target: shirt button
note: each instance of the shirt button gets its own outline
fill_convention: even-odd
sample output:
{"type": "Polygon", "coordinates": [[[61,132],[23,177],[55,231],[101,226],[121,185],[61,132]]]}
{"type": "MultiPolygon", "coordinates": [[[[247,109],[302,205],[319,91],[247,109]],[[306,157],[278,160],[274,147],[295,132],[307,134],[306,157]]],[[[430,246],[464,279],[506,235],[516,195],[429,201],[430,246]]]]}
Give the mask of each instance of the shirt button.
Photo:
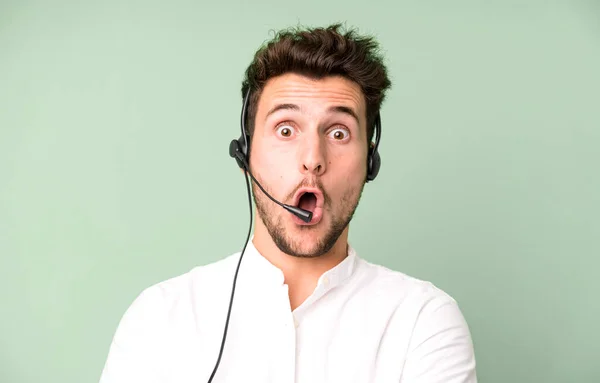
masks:
{"type": "Polygon", "coordinates": [[[325,276],[324,278],[323,276],[322,282],[326,287],[329,283],[329,279],[325,276]]]}
{"type": "Polygon", "coordinates": [[[299,327],[299,323],[298,321],[294,316],[294,324],[295,328],[298,328],[299,327]]]}

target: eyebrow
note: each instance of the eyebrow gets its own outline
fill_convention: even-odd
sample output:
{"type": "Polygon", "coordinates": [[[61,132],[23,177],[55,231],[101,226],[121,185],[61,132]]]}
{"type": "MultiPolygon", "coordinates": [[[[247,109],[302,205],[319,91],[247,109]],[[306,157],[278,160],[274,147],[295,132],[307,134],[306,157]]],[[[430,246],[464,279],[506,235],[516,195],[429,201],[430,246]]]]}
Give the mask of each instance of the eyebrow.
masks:
{"type": "Polygon", "coordinates": [[[289,104],[279,104],[270,109],[266,116],[267,117],[268,117],[276,112],[280,110],[288,110],[299,111],[300,109],[298,105],[287,103],[289,104]]]}
{"type": "MultiPolygon", "coordinates": [[[[345,114],[351,116],[359,125],[359,119],[357,114],[353,108],[345,106],[333,106],[328,109],[328,112],[332,112],[345,114]]],[[[300,107],[295,104],[285,103],[283,104],[278,104],[271,108],[267,114],[266,118],[278,111],[283,110],[288,110],[299,111],[300,107]]]]}
{"type": "Polygon", "coordinates": [[[348,115],[353,118],[356,122],[358,125],[359,123],[359,119],[357,113],[351,107],[343,106],[333,106],[335,107],[331,107],[327,110],[330,112],[334,112],[341,113],[348,115]]]}

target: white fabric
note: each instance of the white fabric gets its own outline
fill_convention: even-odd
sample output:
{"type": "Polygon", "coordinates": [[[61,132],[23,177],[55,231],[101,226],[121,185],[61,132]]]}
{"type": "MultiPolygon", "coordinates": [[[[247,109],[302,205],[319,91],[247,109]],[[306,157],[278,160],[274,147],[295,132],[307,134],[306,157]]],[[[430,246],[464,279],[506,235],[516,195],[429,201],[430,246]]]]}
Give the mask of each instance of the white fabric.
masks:
{"type": "MultiPolygon", "coordinates": [[[[475,358],[469,329],[455,301],[448,295],[431,284],[365,261],[349,246],[348,258],[322,275],[314,292],[302,305],[292,312],[283,273],[264,258],[249,241],[239,274],[224,354],[218,371],[213,382],[339,383],[476,383],[475,358]]],[[[207,382],[218,355],[235,271],[239,253],[148,288],[141,293],[125,313],[117,329],[100,379],[100,383],[150,383],[154,382],[199,383],[207,382]]]]}

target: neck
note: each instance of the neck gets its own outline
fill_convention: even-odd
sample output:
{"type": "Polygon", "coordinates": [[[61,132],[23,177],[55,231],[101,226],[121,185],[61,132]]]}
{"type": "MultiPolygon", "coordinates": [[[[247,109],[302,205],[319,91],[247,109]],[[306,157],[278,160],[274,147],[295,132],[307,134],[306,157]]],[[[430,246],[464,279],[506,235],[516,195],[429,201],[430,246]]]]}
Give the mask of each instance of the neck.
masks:
{"type": "Polygon", "coordinates": [[[344,260],[347,256],[348,226],[342,233],[332,248],[326,253],[318,257],[310,258],[304,258],[292,256],[283,252],[278,248],[260,219],[256,223],[253,240],[253,244],[260,254],[264,257],[271,263],[282,271],[289,290],[290,303],[292,310],[299,306],[314,290],[321,275],[334,267],[344,260]]]}

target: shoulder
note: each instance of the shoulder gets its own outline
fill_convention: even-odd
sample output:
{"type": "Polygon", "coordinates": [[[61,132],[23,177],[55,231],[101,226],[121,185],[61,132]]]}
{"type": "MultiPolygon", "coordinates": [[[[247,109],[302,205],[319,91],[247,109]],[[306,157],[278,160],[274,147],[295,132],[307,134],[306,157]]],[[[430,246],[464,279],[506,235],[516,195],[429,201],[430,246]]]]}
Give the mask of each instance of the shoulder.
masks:
{"type": "Polygon", "coordinates": [[[152,285],[142,290],[128,307],[119,322],[111,343],[109,353],[101,378],[101,382],[140,381],[149,382],[157,381],[158,377],[165,372],[165,367],[172,358],[172,350],[186,346],[186,342],[194,332],[198,318],[206,323],[211,317],[206,317],[206,312],[212,311],[203,302],[223,304],[222,294],[227,290],[223,288],[232,278],[224,278],[235,266],[238,258],[235,254],[221,260],[202,266],[196,267],[185,273],[152,285]]]}
{"type": "Polygon", "coordinates": [[[223,295],[228,291],[225,287],[230,286],[232,274],[235,268],[239,254],[236,253],[220,260],[204,265],[195,267],[187,272],[145,287],[138,293],[126,309],[119,322],[116,334],[116,338],[127,337],[134,335],[141,338],[148,336],[156,339],[166,335],[164,331],[182,325],[191,318],[196,318],[196,311],[202,306],[204,312],[214,306],[221,306],[225,300],[223,295]]]}
{"type": "Polygon", "coordinates": [[[159,282],[144,288],[135,299],[129,309],[140,308],[164,312],[177,307],[177,305],[183,301],[196,300],[204,294],[207,298],[214,297],[216,292],[231,284],[231,277],[236,265],[240,253],[236,253],[225,258],[205,265],[197,266],[184,273],[159,282]]]}
{"type": "Polygon", "coordinates": [[[399,304],[410,304],[422,307],[429,307],[447,304],[456,304],[455,299],[449,294],[430,281],[420,279],[396,270],[380,265],[372,263],[357,257],[357,276],[358,283],[366,287],[370,293],[385,296],[399,304]]]}
{"type": "Polygon", "coordinates": [[[406,344],[406,359],[403,372],[403,381],[411,382],[415,381],[440,382],[449,381],[452,376],[456,377],[456,381],[473,383],[477,381],[475,369],[475,356],[469,327],[456,300],[448,293],[429,281],[419,279],[391,269],[358,259],[360,265],[358,274],[363,283],[369,286],[370,295],[380,300],[385,299],[393,313],[388,326],[389,336],[395,340],[408,338],[406,344]]]}
{"type": "Polygon", "coordinates": [[[436,334],[444,332],[449,336],[463,338],[470,342],[470,334],[469,327],[458,303],[451,295],[437,286],[433,282],[420,279],[395,270],[359,259],[358,275],[359,285],[364,286],[357,290],[357,294],[365,294],[362,300],[370,302],[368,304],[386,308],[391,316],[390,326],[396,325],[411,333],[411,347],[415,347],[436,334]]]}
{"type": "Polygon", "coordinates": [[[112,343],[121,345],[125,348],[155,349],[151,345],[167,342],[173,336],[173,332],[186,331],[194,326],[194,320],[207,320],[206,316],[213,308],[221,309],[225,301],[224,297],[228,290],[224,287],[231,284],[231,278],[223,276],[230,276],[234,270],[239,254],[234,254],[216,262],[196,267],[185,273],[162,281],[145,288],[134,298],[120,318],[112,343]]]}

